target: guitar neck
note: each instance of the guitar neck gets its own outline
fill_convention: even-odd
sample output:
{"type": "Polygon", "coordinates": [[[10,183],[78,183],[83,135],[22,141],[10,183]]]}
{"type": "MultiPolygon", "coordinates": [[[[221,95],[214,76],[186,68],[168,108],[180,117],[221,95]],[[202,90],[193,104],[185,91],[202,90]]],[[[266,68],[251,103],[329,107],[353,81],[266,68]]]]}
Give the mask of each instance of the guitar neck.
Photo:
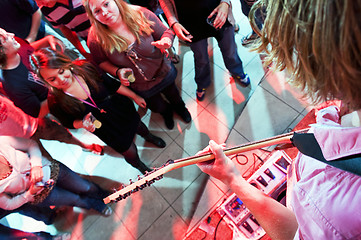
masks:
{"type": "MultiPolygon", "coordinates": [[[[118,201],[127,198],[131,194],[138,191],[143,189],[145,187],[149,186],[157,180],[160,180],[164,174],[173,170],[183,167],[214,159],[214,155],[211,153],[206,154],[175,160],[170,160],[163,165],[159,168],[152,171],[152,172],[145,174],[141,179],[141,177],[135,182],[125,187],[103,199],[106,204],[112,201],[118,201]]],[[[265,139],[240,145],[232,148],[224,149],[224,153],[228,156],[266,147],[280,144],[291,143],[291,139],[294,133],[294,132],[288,133],[265,139]]],[[[308,128],[303,130],[297,131],[299,133],[308,131],[308,128]]]]}

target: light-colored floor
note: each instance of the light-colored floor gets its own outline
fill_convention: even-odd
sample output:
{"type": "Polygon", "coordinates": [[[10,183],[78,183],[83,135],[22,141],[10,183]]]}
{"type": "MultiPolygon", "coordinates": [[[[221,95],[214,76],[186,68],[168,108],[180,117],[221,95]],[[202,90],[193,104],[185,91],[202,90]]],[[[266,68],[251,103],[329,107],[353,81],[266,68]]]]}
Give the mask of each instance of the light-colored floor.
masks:
{"type": "MultiPolygon", "coordinates": [[[[300,100],[301,95],[286,83],[284,74],[271,71],[263,67],[260,55],[250,52],[240,44],[242,37],[251,31],[247,19],[242,15],[239,2],[235,0],[233,4],[233,11],[241,29],[236,38],[239,47],[238,52],[251,79],[250,87],[244,88],[232,80],[224,65],[220,52],[214,39],[210,39],[209,51],[212,67],[213,84],[208,88],[205,100],[201,102],[196,102],[195,91],[193,54],[187,46],[180,45],[178,50],[182,61],[176,65],[178,72],[177,83],[193,119],[192,123],[186,124],[176,117],[176,127],[172,130],[167,130],[160,116],[149,111],[140,111],[144,121],[152,131],[166,141],[167,147],[163,149],[155,148],[145,143],[143,139],[137,137],[136,141],[141,159],[149,165],[159,167],[169,159],[178,159],[192,156],[207,145],[210,139],[220,143],[225,141],[229,147],[287,132],[295,126],[310,109],[306,101],[300,100]]],[[[59,217],[54,225],[48,226],[41,222],[15,214],[9,215],[6,220],[10,226],[27,231],[47,231],[53,234],[60,232],[69,232],[74,240],[124,239],[161,240],[181,239],[197,225],[229,192],[227,187],[201,173],[197,166],[193,165],[167,172],[163,179],[143,190],[132,195],[127,199],[111,205],[115,214],[107,218],[75,208],[59,217]]],[[[43,141],[44,145],[54,158],[62,162],[78,173],[90,175],[103,186],[108,187],[116,186],[120,183],[128,184],[130,179],[135,180],[139,172],[126,163],[120,155],[108,148],[104,157],[82,151],[80,147],[52,141],[43,141]]],[[[84,142],[95,142],[102,143],[99,139],[83,130],[71,131],[84,142]]]]}

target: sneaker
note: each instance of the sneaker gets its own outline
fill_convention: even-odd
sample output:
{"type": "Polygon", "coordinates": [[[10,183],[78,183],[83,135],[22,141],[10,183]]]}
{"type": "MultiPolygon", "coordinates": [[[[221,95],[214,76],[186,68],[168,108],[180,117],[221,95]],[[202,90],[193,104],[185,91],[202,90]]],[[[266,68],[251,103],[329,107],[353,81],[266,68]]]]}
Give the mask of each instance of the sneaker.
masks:
{"type": "Polygon", "coordinates": [[[242,46],[246,46],[253,42],[254,40],[258,38],[258,35],[256,33],[252,33],[250,34],[249,34],[241,39],[241,42],[242,46]]]}
{"type": "Polygon", "coordinates": [[[250,83],[250,78],[248,74],[244,74],[244,76],[242,79],[240,76],[236,75],[232,75],[233,79],[235,79],[235,81],[238,81],[241,85],[243,87],[247,87],[250,83]]]}
{"type": "Polygon", "coordinates": [[[61,234],[57,234],[59,235],[52,236],[52,240],[70,240],[71,238],[71,234],[69,233],[63,233],[61,234]]]}
{"type": "Polygon", "coordinates": [[[207,89],[203,88],[201,89],[197,89],[196,92],[196,96],[198,101],[203,101],[205,96],[206,90],[207,89]]]}

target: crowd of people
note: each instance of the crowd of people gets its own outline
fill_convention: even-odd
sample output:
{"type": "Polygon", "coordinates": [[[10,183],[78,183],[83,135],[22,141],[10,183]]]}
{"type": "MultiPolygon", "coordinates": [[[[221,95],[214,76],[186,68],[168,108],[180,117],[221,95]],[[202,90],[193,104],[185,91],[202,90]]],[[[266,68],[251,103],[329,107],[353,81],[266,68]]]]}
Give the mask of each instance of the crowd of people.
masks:
{"type": "MultiPolygon", "coordinates": [[[[233,79],[243,88],[251,83],[237,50],[235,32],[239,26],[234,21],[232,5],[230,0],[163,0],[143,1],[144,7],[136,5],[139,1],[109,0],[5,0],[0,3],[0,54],[1,82],[0,109],[6,116],[0,124],[0,217],[13,212],[20,212],[46,222],[52,215],[50,207],[77,206],[87,210],[92,209],[104,216],[110,216],[113,210],[102,201],[110,192],[80,176],[52,157],[41,144],[40,139],[50,139],[78,145],[96,154],[104,154],[104,145],[82,143],[67,130],[83,128],[97,136],[107,145],[123,156],[125,161],[144,174],[153,170],[140,159],[134,140],[136,133],[159,149],[166,147],[166,142],[149,131],[136,110],[134,104],[161,115],[167,128],[172,130],[175,125],[173,114],[177,114],[185,123],[190,123],[192,118],[176,84],[177,70],[174,65],[180,60],[174,53],[173,42],[176,36],[189,46],[194,55],[196,89],[194,94],[198,102],[203,100],[212,81],[208,50],[208,39],[213,36],[217,41],[226,67],[233,79]],[[73,46],[72,52],[62,41],[45,30],[46,23],[59,31],[73,46]],[[166,17],[166,24],[158,17],[163,12],[166,17]]],[[[276,0],[240,0],[243,13],[249,18],[254,30],[242,42],[243,46],[252,42],[253,50],[267,54],[265,63],[290,72],[293,80],[315,103],[335,99],[342,101],[342,105],[329,107],[319,111],[317,117],[318,124],[311,129],[326,161],[354,158],[361,152],[358,137],[360,133],[361,86],[359,80],[361,73],[361,23],[358,16],[361,10],[361,1],[325,0],[294,1],[276,0]]],[[[244,203],[272,239],[358,239],[361,235],[361,214],[357,203],[361,199],[360,176],[318,161],[315,157],[300,153],[294,161],[287,177],[292,180],[292,190],[288,189],[289,206],[284,206],[249,184],[236,169],[232,161],[223,154],[221,146],[212,141],[201,153],[210,151],[216,156],[214,161],[198,164],[201,170],[227,184],[244,203]]],[[[5,229],[2,234],[11,234],[11,230],[5,229]]]]}

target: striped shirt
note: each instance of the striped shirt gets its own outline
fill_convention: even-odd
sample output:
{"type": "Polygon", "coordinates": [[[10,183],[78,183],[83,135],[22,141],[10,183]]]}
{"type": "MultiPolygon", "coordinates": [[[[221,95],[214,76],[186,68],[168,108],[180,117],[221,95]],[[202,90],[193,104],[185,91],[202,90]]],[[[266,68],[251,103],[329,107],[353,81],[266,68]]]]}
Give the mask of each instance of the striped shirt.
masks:
{"type": "Polygon", "coordinates": [[[69,0],[69,7],[63,4],[58,2],[51,8],[43,6],[41,8],[42,13],[46,18],[53,26],[58,28],[64,26],[75,32],[81,39],[87,40],[88,32],[90,28],[91,24],[89,20],[84,7],[82,4],[82,0],[69,0]]]}

